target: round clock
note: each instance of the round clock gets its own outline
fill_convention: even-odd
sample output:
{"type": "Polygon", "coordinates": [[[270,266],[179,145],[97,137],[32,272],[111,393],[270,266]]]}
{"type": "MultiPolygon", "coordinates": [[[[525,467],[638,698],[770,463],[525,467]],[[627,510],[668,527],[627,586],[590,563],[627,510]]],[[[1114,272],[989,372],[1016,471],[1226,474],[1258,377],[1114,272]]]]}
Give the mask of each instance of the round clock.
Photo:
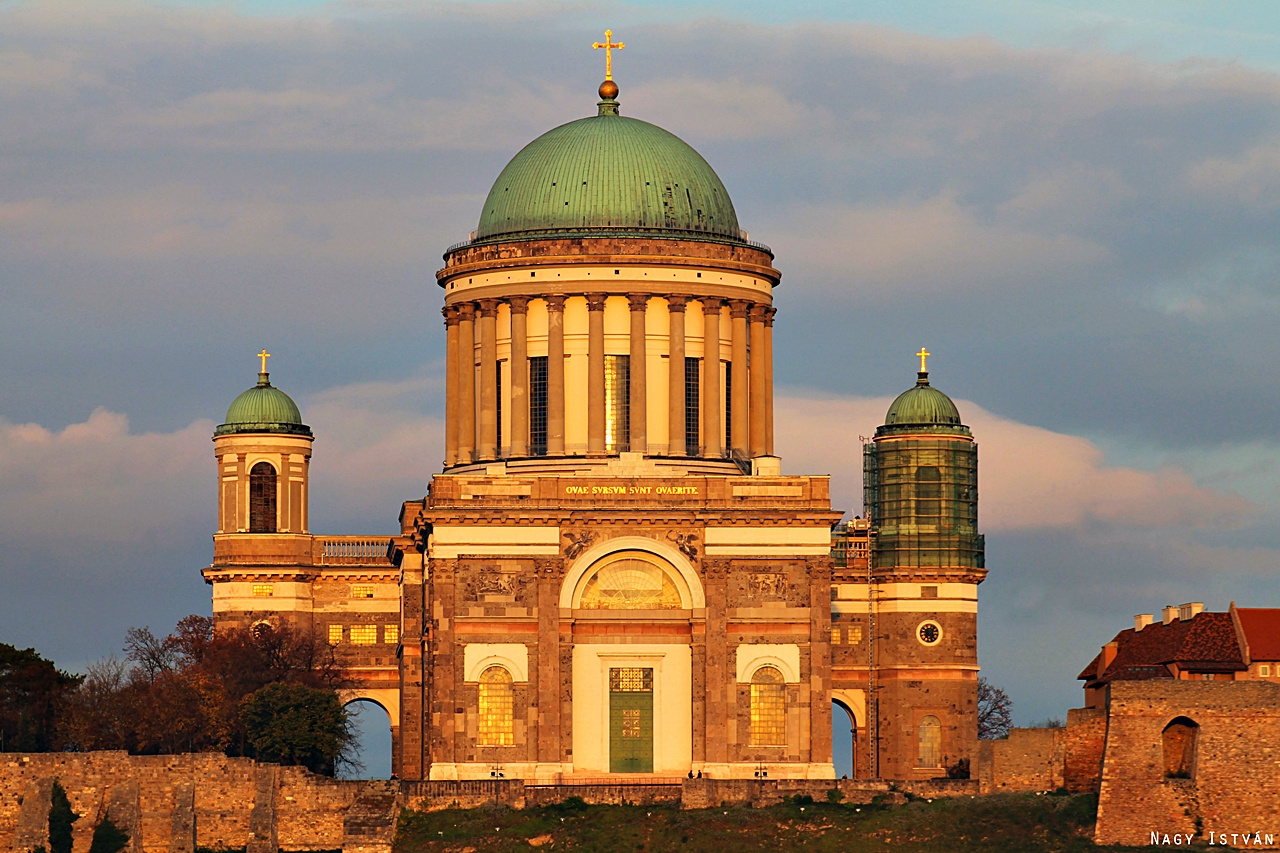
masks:
{"type": "Polygon", "coordinates": [[[931,621],[927,621],[920,624],[917,629],[917,637],[921,643],[927,646],[932,646],[937,644],[942,639],[942,631],[941,627],[937,622],[931,621]]]}

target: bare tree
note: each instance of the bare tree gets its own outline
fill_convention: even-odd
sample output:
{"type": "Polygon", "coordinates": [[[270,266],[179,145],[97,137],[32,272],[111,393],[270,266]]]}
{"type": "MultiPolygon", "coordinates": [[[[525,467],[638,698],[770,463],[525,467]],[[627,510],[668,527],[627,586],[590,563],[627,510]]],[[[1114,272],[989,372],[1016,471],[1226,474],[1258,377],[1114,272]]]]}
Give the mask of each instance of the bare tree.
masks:
{"type": "Polygon", "coordinates": [[[1000,739],[1008,736],[1012,723],[1012,701],[1002,689],[991,684],[987,679],[980,677],[978,683],[978,735],[980,739],[1000,739]]]}

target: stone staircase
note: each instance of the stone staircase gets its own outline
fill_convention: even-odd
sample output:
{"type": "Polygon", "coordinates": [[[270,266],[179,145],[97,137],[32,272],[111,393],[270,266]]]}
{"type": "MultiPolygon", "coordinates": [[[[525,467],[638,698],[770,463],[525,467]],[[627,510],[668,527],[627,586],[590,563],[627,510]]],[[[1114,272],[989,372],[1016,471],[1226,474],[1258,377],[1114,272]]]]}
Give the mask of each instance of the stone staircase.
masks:
{"type": "Polygon", "coordinates": [[[342,847],[343,853],[390,853],[403,801],[401,784],[396,781],[371,781],[362,783],[363,789],[347,811],[343,821],[343,834],[342,847]]]}

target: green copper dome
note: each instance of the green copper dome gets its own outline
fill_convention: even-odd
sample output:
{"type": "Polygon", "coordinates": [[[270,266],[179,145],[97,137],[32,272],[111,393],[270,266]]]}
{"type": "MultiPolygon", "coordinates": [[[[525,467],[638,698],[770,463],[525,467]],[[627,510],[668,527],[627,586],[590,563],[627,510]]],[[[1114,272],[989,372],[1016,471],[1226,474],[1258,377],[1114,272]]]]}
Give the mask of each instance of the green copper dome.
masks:
{"type": "Polygon", "coordinates": [[[298,407],[288,395],[270,384],[268,373],[261,372],[256,385],[242,393],[233,401],[227,412],[225,422],[215,430],[215,436],[243,433],[278,433],[311,436],[311,430],[303,423],[298,407]]]}
{"type": "Polygon", "coordinates": [[[916,385],[899,395],[890,406],[886,415],[884,425],[878,429],[877,435],[921,431],[954,433],[968,435],[969,429],[962,424],[959,412],[952,400],[946,394],[929,385],[927,372],[919,372],[916,385]]]}
{"type": "Polygon", "coordinates": [[[599,114],[554,128],[528,144],[503,169],[487,197],[473,242],[493,242],[553,236],[616,236],[671,237],[733,243],[745,243],[729,193],[709,164],[690,146],[668,131],[643,121],[619,115],[617,101],[610,97],[599,102],[599,114]]]}

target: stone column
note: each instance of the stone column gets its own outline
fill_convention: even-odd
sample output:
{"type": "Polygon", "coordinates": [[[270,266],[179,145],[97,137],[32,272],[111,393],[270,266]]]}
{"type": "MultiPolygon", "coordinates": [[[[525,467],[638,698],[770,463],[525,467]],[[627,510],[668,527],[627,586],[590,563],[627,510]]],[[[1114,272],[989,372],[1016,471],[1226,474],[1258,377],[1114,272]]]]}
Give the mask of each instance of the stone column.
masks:
{"type": "Polygon", "coordinates": [[[731,300],[730,307],[732,333],[731,392],[731,450],[743,455],[747,453],[749,424],[747,407],[748,401],[748,366],[747,362],[748,342],[748,317],[749,303],[743,300],[731,300]]]}
{"type": "Polygon", "coordinates": [[[510,422],[511,426],[510,447],[510,456],[515,457],[529,456],[529,367],[527,353],[527,317],[528,297],[517,296],[508,298],[511,315],[510,422]]]}
{"type": "Polygon", "coordinates": [[[722,442],[724,431],[720,377],[720,318],[722,299],[703,298],[702,302],[704,318],[704,355],[703,359],[701,429],[703,441],[703,457],[713,458],[722,456],[722,442]]]}
{"type": "Polygon", "coordinates": [[[686,455],[685,362],[686,358],[685,343],[685,316],[687,297],[680,295],[671,295],[667,297],[669,320],[669,434],[668,456],[686,455]]]}
{"type": "Polygon", "coordinates": [[[479,410],[480,426],[478,448],[480,461],[490,461],[497,457],[497,421],[498,411],[496,365],[496,317],[498,301],[494,299],[481,299],[479,303],[480,318],[478,324],[480,343],[480,403],[479,410]]]}
{"type": "Polygon", "coordinates": [[[754,304],[750,310],[750,390],[749,399],[750,415],[749,440],[750,456],[755,457],[766,454],[767,434],[765,425],[766,409],[766,387],[767,372],[764,322],[769,308],[760,304],[754,304]]]}
{"type": "Polygon", "coordinates": [[[459,352],[458,310],[453,306],[446,306],[442,309],[447,331],[446,382],[446,452],[445,467],[454,466],[458,461],[459,423],[459,352]]]}
{"type": "Polygon", "coordinates": [[[547,418],[547,456],[565,456],[565,409],[564,306],[566,296],[555,295],[545,297],[548,314],[547,418]]]}
{"type": "Polygon", "coordinates": [[[586,294],[589,316],[588,365],[588,433],[587,456],[605,456],[605,365],[604,342],[604,307],[607,296],[602,293],[586,294]]]}
{"type": "Polygon", "coordinates": [[[475,303],[462,303],[457,306],[459,323],[458,376],[458,404],[460,416],[458,420],[458,463],[463,464],[475,461],[474,451],[476,439],[475,430],[475,317],[475,303]]]}
{"type": "Polygon", "coordinates": [[[647,427],[647,346],[646,313],[649,294],[628,294],[630,308],[629,365],[630,378],[629,397],[630,444],[628,450],[648,454],[647,427]]]}
{"type": "Polygon", "coordinates": [[[773,402],[774,388],[772,335],[773,321],[777,308],[770,307],[765,314],[764,325],[765,402],[765,455],[774,455],[774,413],[773,402]]]}

